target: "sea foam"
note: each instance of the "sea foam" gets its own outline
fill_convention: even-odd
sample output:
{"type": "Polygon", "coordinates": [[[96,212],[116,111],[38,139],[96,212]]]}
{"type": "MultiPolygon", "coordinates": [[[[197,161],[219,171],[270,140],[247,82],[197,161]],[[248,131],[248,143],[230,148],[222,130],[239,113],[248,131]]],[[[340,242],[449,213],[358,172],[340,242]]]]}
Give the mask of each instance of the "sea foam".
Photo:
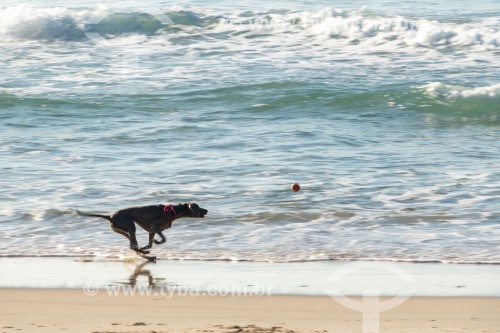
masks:
{"type": "Polygon", "coordinates": [[[450,85],[444,84],[440,82],[433,82],[422,86],[421,89],[428,95],[433,97],[456,98],[468,98],[481,97],[494,98],[500,96],[500,84],[495,84],[487,86],[479,87],[468,87],[456,85],[450,85]]]}

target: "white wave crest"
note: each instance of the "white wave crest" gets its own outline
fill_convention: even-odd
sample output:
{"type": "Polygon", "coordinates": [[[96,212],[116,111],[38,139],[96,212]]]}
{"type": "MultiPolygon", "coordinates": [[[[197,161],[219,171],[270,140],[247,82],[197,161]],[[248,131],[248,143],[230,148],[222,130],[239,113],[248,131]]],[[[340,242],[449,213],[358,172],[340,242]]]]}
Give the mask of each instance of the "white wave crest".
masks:
{"type": "Polygon", "coordinates": [[[85,18],[89,16],[89,11],[72,11],[64,7],[38,7],[23,4],[19,5],[0,8],[0,37],[4,37],[30,39],[54,39],[64,35],[78,34],[81,29],[85,18]]]}
{"type": "Polygon", "coordinates": [[[426,94],[432,97],[457,98],[485,97],[493,98],[500,96],[500,83],[488,86],[471,88],[462,86],[451,85],[447,85],[440,82],[433,82],[420,87],[426,94]]]}
{"type": "Polygon", "coordinates": [[[371,42],[376,45],[388,43],[400,43],[413,47],[428,47],[445,45],[460,46],[471,46],[478,45],[497,48],[500,44],[500,37],[499,20],[490,18],[477,22],[461,23],[443,22],[425,19],[413,19],[395,15],[382,15],[364,10],[345,11],[327,8],[319,11],[306,11],[283,14],[262,14],[251,17],[245,17],[221,20],[221,25],[235,27],[239,30],[244,30],[256,32],[278,33],[283,31],[299,33],[303,32],[311,36],[325,36],[336,39],[344,39],[348,41],[371,42]]]}

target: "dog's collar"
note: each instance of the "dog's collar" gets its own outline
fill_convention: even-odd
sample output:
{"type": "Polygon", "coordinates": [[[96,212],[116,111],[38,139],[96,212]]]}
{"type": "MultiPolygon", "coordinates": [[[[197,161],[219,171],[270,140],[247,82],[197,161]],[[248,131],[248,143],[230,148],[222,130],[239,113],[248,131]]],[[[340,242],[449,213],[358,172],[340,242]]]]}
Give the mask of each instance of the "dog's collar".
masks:
{"type": "Polygon", "coordinates": [[[166,216],[169,212],[173,214],[173,218],[172,221],[176,219],[176,212],[173,206],[174,205],[165,205],[162,213],[162,217],[166,217],[166,216]]]}

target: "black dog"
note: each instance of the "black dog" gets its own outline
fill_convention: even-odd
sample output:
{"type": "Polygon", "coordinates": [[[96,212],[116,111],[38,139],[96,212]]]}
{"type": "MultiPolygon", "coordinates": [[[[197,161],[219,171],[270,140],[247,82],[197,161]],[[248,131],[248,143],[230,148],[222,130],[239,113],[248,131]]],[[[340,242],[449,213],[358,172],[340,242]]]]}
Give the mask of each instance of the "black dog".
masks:
{"type": "MultiPolygon", "coordinates": [[[[155,205],[128,208],[117,211],[111,215],[107,215],[84,213],[77,210],[78,215],[106,218],[110,223],[112,230],[128,238],[130,242],[130,248],[141,254],[149,254],[146,250],[152,247],[153,243],[158,244],[166,243],[166,239],[162,233],[162,231],[171,227],[173,221],[181,217],[203,218],[209,211],[202,208],[195,203],[187,203],[176,205],[165,205],[161,204],[155,205]],[[138,224],[149,233],[149,242],[147,246],[139,248],[136,236],[136,228],[134,222],[138,224]],[[160,241],[154,239],[155,233],[162,237],[160,241]]],[[[145,258],[154,260],[154,257],[145,257],[145,258]]]]}

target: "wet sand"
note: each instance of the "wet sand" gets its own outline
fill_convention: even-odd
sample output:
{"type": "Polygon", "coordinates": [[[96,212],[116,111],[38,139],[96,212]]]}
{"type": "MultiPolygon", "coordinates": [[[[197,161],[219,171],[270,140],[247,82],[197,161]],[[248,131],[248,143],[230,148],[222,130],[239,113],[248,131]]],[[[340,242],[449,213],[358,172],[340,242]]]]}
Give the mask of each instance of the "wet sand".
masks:
{"type": "Polygon", "coordinates": [[[500,274],[500,265],[481,265],[422,263],[362,262],[337,261],[282,263],[252,262],[196,261],[176,261],[162,260],[155,263],[149,263],[137,257],[121,258],[63,257],[0,257],[0,267],[4,274],[0,274],[0,288],[82,288],[90,284],[99,288],[111,285],[135,285],[162,288],[164,292],[221,290],[234,289],[247,291],[257,295],[295,295],[330,296],[331,292],[340,291],[345,295],[363,296],[365,291],[377,290],[380,295],[390,296],[398,294],[402,291],[410,291],[413,296],[500,296],[500,286],[497,281],[500,274]]]}

